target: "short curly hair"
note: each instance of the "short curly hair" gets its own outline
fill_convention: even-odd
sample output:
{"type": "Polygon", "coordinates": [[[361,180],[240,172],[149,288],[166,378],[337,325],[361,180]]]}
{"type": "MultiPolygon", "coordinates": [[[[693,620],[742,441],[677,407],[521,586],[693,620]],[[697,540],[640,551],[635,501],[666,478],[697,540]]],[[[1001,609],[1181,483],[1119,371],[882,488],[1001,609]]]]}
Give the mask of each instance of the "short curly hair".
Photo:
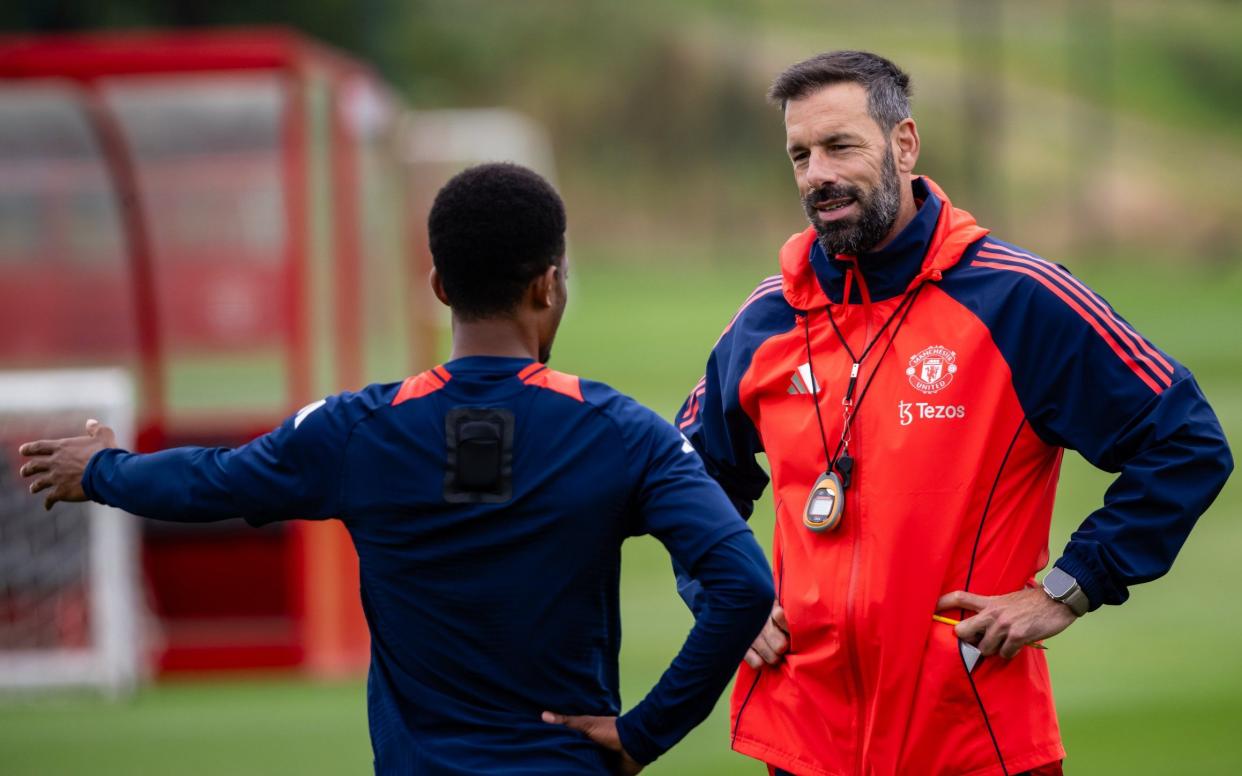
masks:
{"type": "Polygon", "coordinates": [[[514,163],[491,163],[472,167],[454,176],[439,190],[428,216],[428,235],[433,261],[451,308],[458,317],[468,320],[504,316],[514,311],[529,283],[564,257],[566,218],[563,202],[553,187],[537,173],[514,163]]]}

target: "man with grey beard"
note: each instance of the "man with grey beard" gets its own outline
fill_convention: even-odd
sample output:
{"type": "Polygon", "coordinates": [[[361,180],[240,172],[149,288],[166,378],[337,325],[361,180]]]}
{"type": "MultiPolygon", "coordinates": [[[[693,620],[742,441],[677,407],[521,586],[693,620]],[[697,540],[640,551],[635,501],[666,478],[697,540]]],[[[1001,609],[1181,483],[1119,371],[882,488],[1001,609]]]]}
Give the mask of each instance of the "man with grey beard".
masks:
{"type": "MultiPolygon", "coordinates": [[[[889,60],[864,52],[839,50],[795,64],[777,77],[768,96],[783,110],[789,159],[810,227],[787,242],[779,254],[780,273],[758,284],[726,327],[676,421],[741,515],[748,517],[770,478],[754,457],[768,455],[776,514],[773,560],[778,603],[739,671],[732,702],[731,746],[764,762],[774,774],[1040,774],[1061,774],[1062,748],[1042,645],[1090,610],[1127,600],[1129,586],[1162,576],[1233,467],[1221,427],[1189,372],[1146,339],[1064,268],[991,235],[926,177],[915,175],[921,141],[909,107],[909,77],[889,60]],[[1063,449],[1075,449],[1095,465],[1118,475],[1099,508],[1084,520],[1041,583],[1034,578],[1047,564],[1050,516],[1063,449]]],[[[695,581],[682,573],[679,586],[692,609],[700,604],[695,581]]]]}
{"type": "Polygon", "coordinates": [[[882,246],[893,229],[903,205],[902,177],[898,174],[892,148],[884,147],[879,182],[868,192],[857,185],[831,179],[814,188],[808,181],[802,197],[803,207],[809,221],[816,232],[819,244],[828,255],[857,255],[882,246]],[[846,218],[845,210],[855,201],[858,205],[858,211],[854,219],[846,218]]]}

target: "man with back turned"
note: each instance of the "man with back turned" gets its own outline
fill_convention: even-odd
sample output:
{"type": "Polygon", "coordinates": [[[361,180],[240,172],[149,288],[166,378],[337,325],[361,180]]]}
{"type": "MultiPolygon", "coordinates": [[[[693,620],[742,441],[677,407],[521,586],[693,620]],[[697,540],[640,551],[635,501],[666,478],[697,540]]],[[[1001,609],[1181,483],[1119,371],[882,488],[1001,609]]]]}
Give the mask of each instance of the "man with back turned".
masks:
{"type": "Polygon", "coordinates": [[[680,434],[655,414],[605,385],[550,370],[546,365],[567,297],[563,206],[555,191],[536,174],[514,165],[486,165],[462,172],[439,192],[429,219],[434,291],[453,312],[453,352],[450,361],[406,380],[333,396],[303,408],[270,433],[238,449],[180,448],[142,456],[114,448],[111,431],[90,423],[85,437],[29,443],[22,448],[34,492],[49,490],[48,501],[93,499],[148,518],[189,522],[241,517],[256,525],[284,519],[340,519],[349,531],[360,559],[362,600],[373,642],[367,707],[377,774],[632,774],[667,750],[708,714],[773,605],[770,571],[750,531],[680,434]],[[681,650],[647,697],[621,717],[618,684],[620,546],[626,536],[652,534],[703,582],[706,602],[681,650]]]}

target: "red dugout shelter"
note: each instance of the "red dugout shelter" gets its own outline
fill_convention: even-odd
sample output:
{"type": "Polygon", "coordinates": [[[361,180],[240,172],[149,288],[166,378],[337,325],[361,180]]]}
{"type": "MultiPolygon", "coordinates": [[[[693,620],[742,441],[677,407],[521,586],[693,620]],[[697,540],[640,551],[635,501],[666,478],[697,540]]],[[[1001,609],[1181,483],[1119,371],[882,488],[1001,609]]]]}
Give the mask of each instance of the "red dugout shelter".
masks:
{"type": "MultiPolygon", "coordinates": [[[[238,444],[268,429],[294,410],[327,394],[376,380],[397,380],[434,359],[435,331],[420,304],[427,304],[425,254],[415,257],[406,227],[410,209],[398,147],[402,108],[366,66],[286,30],[240,30],[0,39],[0,331],[0,368],[126,365],[136,377],[139,449],[184,444],[238,444]]],[[[255,530],[238,525],[182,526],[147,522],[143,528],[143,561],[149,604],[158,618],[155,663],[161,670],[297,666],[323,674],[364,666],[369,645],[358,602],[356,557],[340,524],[298,522],[255,530]]]]}

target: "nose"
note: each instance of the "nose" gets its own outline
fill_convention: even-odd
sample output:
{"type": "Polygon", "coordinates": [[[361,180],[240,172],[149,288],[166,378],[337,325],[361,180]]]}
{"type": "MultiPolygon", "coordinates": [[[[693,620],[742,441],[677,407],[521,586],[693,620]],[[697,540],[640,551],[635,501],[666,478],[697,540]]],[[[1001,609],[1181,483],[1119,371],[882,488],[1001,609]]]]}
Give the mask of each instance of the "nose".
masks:
{"type": "Polygon", "coordinates": [[[816,148],[811,150],[806,175],[806,181],[811,189],[817,189],[838,182],[839,177],[831,156],[822,149],[816,148]]]}

